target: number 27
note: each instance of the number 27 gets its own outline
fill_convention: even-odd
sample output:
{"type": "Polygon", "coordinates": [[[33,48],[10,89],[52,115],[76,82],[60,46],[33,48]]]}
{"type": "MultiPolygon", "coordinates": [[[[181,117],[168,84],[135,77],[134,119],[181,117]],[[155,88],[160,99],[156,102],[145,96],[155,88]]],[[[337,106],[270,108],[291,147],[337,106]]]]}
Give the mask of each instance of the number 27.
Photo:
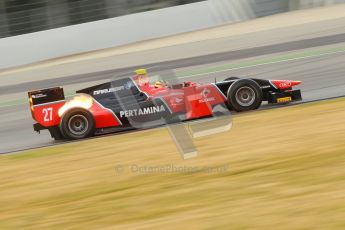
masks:
{"type": "Polygon", "coordinates": [[[43,108],[43,112],[42,110],[44,117],[44,122],[49,122],[53,120],[53,108],[45,108],[44,110],[43,108]]]}

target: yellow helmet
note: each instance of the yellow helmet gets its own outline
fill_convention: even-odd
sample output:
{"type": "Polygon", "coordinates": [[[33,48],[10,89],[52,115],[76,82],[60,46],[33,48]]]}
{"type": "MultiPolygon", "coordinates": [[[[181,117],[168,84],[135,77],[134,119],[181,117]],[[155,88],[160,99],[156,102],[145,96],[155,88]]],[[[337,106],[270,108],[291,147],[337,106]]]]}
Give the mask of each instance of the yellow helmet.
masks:
{"type": "Polygon", "coordinates": [[[145,69],[139,69],[135,70],[135,73],[138,75],[146,75],[147,74],[147,70],[145,69]]]}

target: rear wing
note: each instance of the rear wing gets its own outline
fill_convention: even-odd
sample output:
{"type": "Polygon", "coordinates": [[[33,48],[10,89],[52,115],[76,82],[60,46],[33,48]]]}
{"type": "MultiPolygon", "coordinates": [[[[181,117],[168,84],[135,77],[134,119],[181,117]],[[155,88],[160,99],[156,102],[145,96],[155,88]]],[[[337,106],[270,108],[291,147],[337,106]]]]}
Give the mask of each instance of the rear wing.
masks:
{"type": "Polygon", "coordinates": [[[39,105],[45,104],[53,102],[65,100],[65,97],[63,88],[59,87],[54,87],[56,88],[51,88],[39,90],[28,92],[28,94],[30,105],[34,106],[39,105]]]}
{"type": "Polygon", "coordinates": [[[64,101],[65,99],[64,91],[63,88],[59,87],[56,87],[52,88],[44,89],[33,91],[28,92],[28,95],[30,107],[33,116],[34,111],[34,107],[39,105],[43,105],[60,101],[64,101]]]}

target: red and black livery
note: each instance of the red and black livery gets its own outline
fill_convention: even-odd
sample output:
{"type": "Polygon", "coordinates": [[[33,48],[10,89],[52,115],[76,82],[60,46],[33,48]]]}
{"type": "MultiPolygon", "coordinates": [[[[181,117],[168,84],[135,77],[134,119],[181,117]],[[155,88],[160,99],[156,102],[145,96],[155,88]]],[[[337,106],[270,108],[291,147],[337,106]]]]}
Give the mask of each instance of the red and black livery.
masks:
{"type": "Polygon", "coordinates": [[[62,139],[82,139],[107,130],[117,131],[129,129],[139,129],[181,121],[185,121],[214,116],[213,108],[218,105],[224,105],[231,111],[241,112],[258,109],[263,102],[273,103],[287,103],[302,99],[300,90],[294,90],[293,87],[301,83],[300,81],[280,80],[245,79],[232,77],[220,82],[205,84],[198,84],[194,82],[185,82],[180,84],[170,85],[162,83],[158,86],[147,81],[142,81],[140,75],[116,80],[77,91],[75,96],[66,99],[62,88],[60,87],[32,91],[28,93],[33,119],[37,122],[34,126],[34,130],[38,132],[45,129],[49,130],[52,137],[57,140],[62,139]]]}

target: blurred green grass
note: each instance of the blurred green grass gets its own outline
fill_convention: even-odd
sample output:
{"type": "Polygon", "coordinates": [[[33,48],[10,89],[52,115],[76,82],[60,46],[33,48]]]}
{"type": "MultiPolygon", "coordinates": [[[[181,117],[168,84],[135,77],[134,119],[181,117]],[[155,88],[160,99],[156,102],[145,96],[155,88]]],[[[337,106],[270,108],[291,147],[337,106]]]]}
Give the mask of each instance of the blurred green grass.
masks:
{"type": "Polygon", "coordinates": [[[165,128],[100,138],[10,155],[0,156],[0,229],[201,229],[345,229],[345,99],[335,100],[244,114],[234,117],[232,131],[194,140],[200,153],[197,158],[186,161],[182,160],[165,128]],[[228,170],[213,173],[201,172],[142,173],[131,171],[131,166],[148,167],[171,165],[178,167],[218,167],[229,166],[228,170]],[[119,166],[122,170],[116,171],[119,166]]]}

